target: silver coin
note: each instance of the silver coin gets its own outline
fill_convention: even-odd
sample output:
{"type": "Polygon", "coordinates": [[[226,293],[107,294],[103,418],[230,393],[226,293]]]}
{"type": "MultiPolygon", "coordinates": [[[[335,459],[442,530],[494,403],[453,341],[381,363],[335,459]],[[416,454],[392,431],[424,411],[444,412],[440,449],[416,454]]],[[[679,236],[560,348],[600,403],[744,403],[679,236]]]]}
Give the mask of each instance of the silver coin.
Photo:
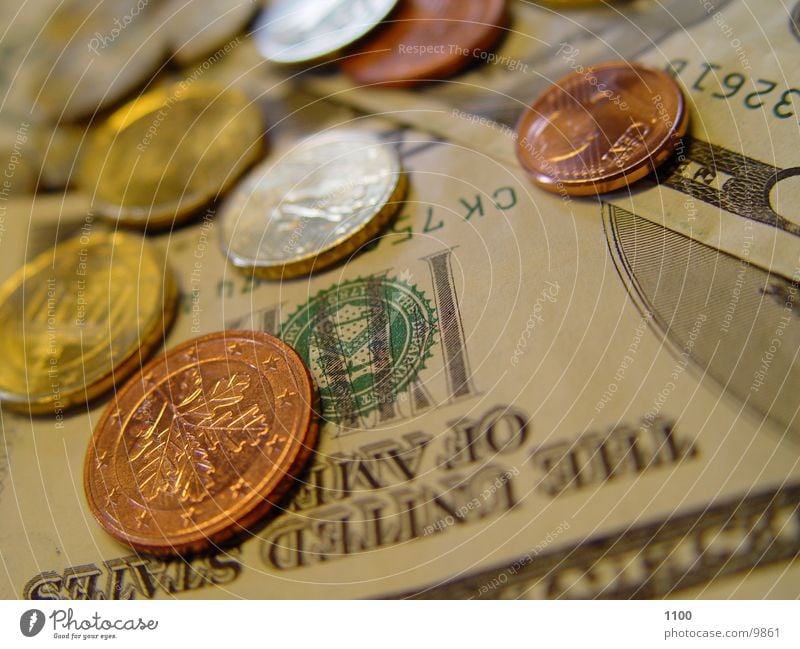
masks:
{"type": "Polygon", "coordinates": [[[338,129],[308,138],[277,160],[267,160],[250,173],[223,205],[220,216],[222,246],[230,261],[236,266],[266,277],[292,277],[323,268],[351,253],[377,233],[396,211],[405,188],[405,182],[398,154],[394,148],[373,134],[346,129],[338,129]]]}
{"type": "Polygon", "coordinates": [[[391,12],[399,0],[276,0],[261,15],[254,30],[254,35],[258,49],[265,58],[273,62],[286,64],[306,62],[328,57],[367,34],[374,28],[391,12]]]}

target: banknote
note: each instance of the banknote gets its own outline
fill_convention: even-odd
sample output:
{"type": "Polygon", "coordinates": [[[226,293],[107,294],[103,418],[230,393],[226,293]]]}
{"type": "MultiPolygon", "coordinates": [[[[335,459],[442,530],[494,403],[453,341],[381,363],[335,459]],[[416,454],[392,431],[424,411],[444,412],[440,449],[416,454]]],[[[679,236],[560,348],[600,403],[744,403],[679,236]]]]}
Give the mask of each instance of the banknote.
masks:
{"type": "MultiPolygon", "coordinates": [[[[209,554],[169,561],[138,554],[112,540],[92,520],[82,491],[83,459],[92,430],[109,398],[59,419],[1,412],[0,479],[0,596],[29,598],[590,597],[797,597],[800,539],[796,350],[800,348],[796,284],[742,255],[732,256],[643,214],[640,196],[676,190],[656,186],[604,203],[566,199],[536,190],[516,165],[430,119],[421,127],[408,121],[408,109],[310,97],[280,81],[274,94],[257,67],[242,79],[273,118],[269,135],[274,156],[309,132],[342,124],[371,130],[398,148],[411,185],[406,202],[389,229],[343,264],[306,278],[276,283],[243,275],[225,263],[213,206],[184,228],[147,237],[162,249],[181,286],[181,305],[166,346],[227,327],[255,328],[279,335],[304,356],[318,385],[324,422],[313,462],[274,514],[234,543],[209,554]]],[[[9,201],[9,210],[28,219],[5,219],[0,244],[3,278],[28,258],[68,235],[108,228],[90,212],[88,198],[71,194],[9,201]]],[[[663,46],[711,26],[706,10],[671,8],[686,20],[677,27],[635,3],[622,5],[663,46]]],[[[592,39],[576,40],[589,13],[576,12],[566,26],[553,13],[519,4],[515,15],[543,16],[538,32],[588,50],[592,39]]],[[[621,31],[619,7],[591,14],[595,30],[621,31]]],[[[686,146],[718,159],[718,151],[700,137],[686,146]]],[[[245,41],[230,57],[239,65],[250,59],[245,41]]],[[[647,49],[632,44],[618,56],[633,57],[647,49]]],[[[740,161],[731,143],[724,142],[731,166],[740,161]]],[[[773,154],[774,168],[790,168],[773,154]]]]}
{"type": "MultiPolygon", "coordinates": [[[[469,581],[435,595],[480,597],[502,592],[493,582],[506,569],[527,582],[550,579],[552,583],[513,591],[514,596],[664,596],[703,584],[749,596],[791,596],[796,589],[796,566],[790,563],[799,543],[796,444],[771,414],[747,407],[693,359],[714,335],[721,336],[725,320],[701,302],[683,306],[689,328],[684,341],[663,335],[655,313],[622,276],[624,249],[613,248],[614,232],[650,225],[620,211],[598,219],[595,206],[581,206],[585,217],[565,224],[557,195],[534,199],[525,177],[458,145],[374,118],[361,118],[361,128],[371,128],[398,147],[413,187],[406,204],[389,231],[345,264],[306,279],[277,283],[246,278],[225,264],[211,210],[192,226],[154,237],[178,275],[184,302],[166,345],[226,327],[250,327],[277,333],[303,353],[318,384],[325,421],[313,464],[276,514],[233,546],[188,560],[165,561],[134,554],[109,538],[89,517],[81,483],[84,452],[103,402],[59,420],[3,414],[3,489],[1,493],[3,596],[39,598],[276,597],[384,597],[415,593],[468,576],[469,581]],[[736,581],[758,569],[778,571],[768,590],[750,589],[736,581]]],[[[60,218],[58,232],[43,221],[39,240],[104,227],[89,214],[60,218]]],[[[765,295],[764,307],[737,312],[736,326],[758,328],[759,317],[782,316],[781,306],[765,295]]],[[[798,325],[793,319],[782,335],[787,347],[798,325]]],[[[2,249],[13,246],[10,230],[2,249]]]]}
{"type": "Polygon", "coordinates": [[[355,86],[342,75],[307,76],[303,86],[331,99],[348,103],[369,112],[390,114],[396,119],[483,151],[505,164],[516,165],[514,127],[525,107],[553,82],[571,72],[587,69],[591,64],[618,59],[636,60],[672,72],[683,86],[691,111],[690,135],[675,156],[674,164],[663,172],[659,185],[651,179],[602,200],[628,209],[646,219],[794,281],[798,275],[797,157],[793,145],[797,140],[800,109],[800,76],[790,63],[798,52],[796,19],[800,6],[777,7],[750,0],[678,0],[660,3],[627,3],[577,11],[556,11],[533,3],[513,3],[514,19],[506,38],[495,52],[464,52],[476,60],[471,73],[412,92],[355,86]]]}

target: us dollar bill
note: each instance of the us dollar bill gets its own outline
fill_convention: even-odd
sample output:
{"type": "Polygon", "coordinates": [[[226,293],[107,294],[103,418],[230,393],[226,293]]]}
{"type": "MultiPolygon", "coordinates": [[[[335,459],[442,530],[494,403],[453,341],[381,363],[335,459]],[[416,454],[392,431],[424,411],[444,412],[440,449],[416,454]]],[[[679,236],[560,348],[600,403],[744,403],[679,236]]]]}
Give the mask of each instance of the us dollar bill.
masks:
{"type": "MultiPolygon", "coordinates": [[[[91,518],[82,490],[83,455],[106,398],[61,420],[3,413],[0,464],[0,595],[7,598],[450,597],[795,597],[800,543],[796,351],[800,346],[795,283],[646,217],[631,201],[568,201],[534,189],[517,167],[430,124],[423,131],[292,93],[265,102],[266,114],[288,115],[269,133],[277,153],[303,134],[356,120],[398,146],[412,191],[389,230],[345,264],[308,278],[279,283],[246,278],[225,264],[212,208],[183,230],[153,236],[178,276],[183,302],[166,346],[224,327],[250,327],[278,334],[304,354],[319,387],[324,423],[313,462],[277,511],[251,532],[216,553],[168,561],[139,555],[110,539],[91,518]]],[[[69,234],[102,227],[81,196],[14,203],[13,210],[30,216],[29,222],[6,219],[0,246],[3,274],[69,234]]],[[[258,90],[258,75],[250,75],[247,89],[258,90]]],[[[700,16],[692,30],[708,27],[700,16]]],[[[248,57],[245,43],[235,56],[248,57]]]]}
{"type": "Polygon", "coordinates": [[[641,217],[793,281],[800,277],[800,215],[797,211],[797,141],[800,110],[800,75],[792,63],[798,51],[797,6],[770,6],[753,0],[675,0],[661,3],[642,2],[573,11],[555,10],[529,2],[512,3],[513,20],[506,38],[495,52],[463,52],[477,64],[469,73],[441,83],[410,91],[355,86],[342,75],[303,77],[304,86],[323,96],[372,112],[386,113],[407,124],[432,131],[450,140],[482,150],[504,164],[516,165],[514,127],[523,110],[549,85],[569,73],[584,70],[593,64],[616,59],[636,60],[672,72],[683,87],[691,112],[690,134],[675,155],[674,163],[661,172],[658,183],[652,178],[602,200],[625,207],[641,217]]]}
{"type": "MultiPolygon", "coordinates": [[[[725,335],[723,317],[705,302],[680,303],[683,338],[665,330],[661,289],[651,305],[634,285],[647,287],[648,272],[630,261],[625,232],[636,232],[641,245],[649,222],[624,211],[577,206],[584,218],[564,222],[561,197],[535,195],[522,175],[462,146],[374,118],[359,120],[398,147],[411,180],[411,195],[389,231],[347,263],[309,278],[282,283],[251,281],[226,265],[212,211],[188,228],[154,237],[178,275],[183,303],[167,345],[226,327],[253,327],[278,334],[304,354],[320,389],[325,420],[312,464],[276,513],[231,546],[213,554],[166,562],[138,555],[109,538],[90,517],[81,486],[84,452],[104,402],[60,420],[3,414],[4,455],[0,499],[4,598],[378,597],[430,593],[441,596],[664,596],[686,592],[789,597],[796,588],[795,556],[799,537],[797,446],[771,407],[762,412],[740,400],[697,359],[725,335]],[[514,591],[490,585],[508,579],[513,570],[514,591]],[[769,588],[753,576],[770,572],[769,588]]],[[[797,348],[797,319],[770,293],[761,307],[738,310],[735,326],[758,334],[780,325],[785,346],[797,348]]],[[[78,211],[59,220],[59,235],[102,225],[78,211]]],[[[767,273],[749,266],[745,279],[751,299],[767,273]]],[[[675,270],[663,274],[663,291],[684,295],[675,270]]],[[[327,108],[328,125],[352,120],[327,108]]],[[[714,292],[730,288],[735,275],[723,277],[714,292]]],[[[40,246],[56,233],[41,224],[40,246]]],[[[774,293],[793,290],[785,283],[769,285],[774,293]]]]}

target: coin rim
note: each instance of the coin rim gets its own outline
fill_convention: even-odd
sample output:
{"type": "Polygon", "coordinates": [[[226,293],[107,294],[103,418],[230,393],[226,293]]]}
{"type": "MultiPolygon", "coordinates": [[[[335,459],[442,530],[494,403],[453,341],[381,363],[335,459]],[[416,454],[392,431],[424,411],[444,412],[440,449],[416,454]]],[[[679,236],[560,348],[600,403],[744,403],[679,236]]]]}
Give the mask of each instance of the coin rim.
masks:
{"type": "MultiPolygon", "coordinates": [[[[85,495],[91,512],[102,528],[112,537],[136,550],[155,556],[172,556],[207,550],[243,533],[275,507],[294,484],[296,478],[305,467],[316,446],[319,430],[318,407],[318,393],[309,369],[297,352],[284,341],[263,331],[236,329],[206,334],[180,343],[152,359],[140,372],[142,376],[169,358],[187,349],[195,348],[207,341],[224,342],[235,337],[275,345],[284,350],[286,356],[295,359],[300,379],[306,378],[306,394],[311,398],[305,402],[305,416],[298,430],[298,436],[293,438],[293,451],[285,466],[279,466],[271,473],[267,484],[254,486],[249,493],[253,498],[243,500],[239,509],[228,509],[220,521],[220,514],[213,518],[218,521],[209,528],[197,523],[187,530],[168,537],[162,534],[161,539],[138,536],[108,523],[104,515],[104,510],[95,503],[92,481],[96,445],[95,441],[117,407],[117,395],[101,415],[90,439],[85,456],[83,478],[85,495]],[[269,490],[269,484],[275,485],[269,490]]],[[[135,389],[140,382],[137,374],[120,389],[119,394],[135,389]]],[[[158,526],[158,532],[164,531],[158,526]]]]}
{"type": "MultiPolygon", "coordinates": [[[[677,117],[661,141],[652,148],[652,153],[640,161],[599,177],[583,180],[571,180],[549,175],[529,164],[520,142],[528,137],[523,135],[523,127],[530,118],[540,119],[542,114],[537,115],[535,108],[548,94],[560,88],[573,77],[581,77],[580,73],[572,72],[557,81],[540,94],[531,104],[527,106],[518,120],[515,130],[515,148],[516,156],[523,169],[537,186],[553,193],[565,193],[572,196],[587,196],[610,192],[626,187],[652,173],[672,155],[678,143],[687,133],[689,122],[689,112],[684,94],[678,82],[667,73],[659,69],[640,64],[623,61],[615,61],[589,67],[593,72],[623,67],[643,70],[661,77],[670,82],[677,93],[677,117]]],[[[530,129],[531,124],[527,123],[526,134],[530,129]]]]}
{"type": "Polygon", "coordinates": [[[288,57],[276,58],[265,49],[262,41],[266,40],[269,44],[269,14],[282,4],[291,4],[290,0],[283,0],[265,8],[259,15],[252,32],[255,36],[256,49],[265,60],[280,66],[289,66],[325,62],[334,58],[345,49],[359,42],[383,22],[399,5],[402,0],[392,0],[391,4],[385,12],[370,25],[365,25],[364,29],[355,37],[345,42],[341,42],[333,48],[309,57],[295,58],[288,57]]]}
{"type": "Polygon", "coordinates": [[[244,91],[237,88],[227,88],[217,83],[201,81],[191,85],[180,82],[154,89],[131,100],[113,112],[91,137],[87,151],[83,157],[77,177],[77,186],[90,197],[94,211],[99,216],[116,224],[139,229],[161,229],[182,223],[188,220],[202,207],[227,192],[250,167],[263,156],[266,145],[263,135],[264,123],[261,112],[244,91]],[[247,147],[216,188],[199,193],[193,200],[187,200],[187,194],[182,194],[178,201],[147,206],[124,206],[97,198],[98,179],[102,177],[96,170],[103,168],[106,155],[116,140],[117,135],[132,124],[161,110],[172,97],[179,96],[172,103],[191,98],[199,98],[210,102],[223,95],[240,104],[237,120],[243,123],[254,123],[260,126],[260,133],[254,145],[247,147]]]}
{"type": "MultiPolygon", "coordinates": [[[[155,318],[117,364],[110,367],[107,372],[91,383],[76,385],[68,390],[61,389],[57,398],[64,403],[62,410],[68,410],[87,403],[107,392],[118,383],[128,378],[136,369],[143,359],[148,358],[161,343],[174,321],[177,312],[178,292],[175,276],[164,255],[154,246],[145,239],[136,235],[122,232],[99,232],[113,243],[119,238],[132,239],[141,239],[141,243],[149,248],[148,252],[156,266],[163,269],[161,291],[164,298],[155,318]]],[[[30,394],[12,393],[0,386],[0,402],[14,411],[36,415],[54,414],[55,395],[48,394],[40,398],[31,398],[30,394]]],[[[44,251],[17,271],[0,286],[0,308],[15,291],[24,283],[26,272],[35,266],[49,264],[52,252],[44,251]]],[[[80,244],[79,237],[75,236],[57,244],[57,247],[80,244]]],[[[33,272],[39,272],[40,268],[36,268],[33,272]]]]}
{"type": "MultiPolygon", "coordinates": [[[[400,209],[409,187],[408,179],[398,153],[391,145],[370,132],[361,133],[348,129],[346,133],[358,133],[359,137],[372,136],[376,143],[391,148],[397,163],[395,185],[385,202],[377,212],[357,229],[320,250],[281,264],[255,264],[252,259],[242,260],[231,255],[229,246],[224,233],[224,227],[220,227],[220,245],[230,264],[239,271],[248,276],[254,276],[266,279],[290,279],[324,270],[353,253],[383,230],[400,209]]],[[[344,135],[346,131],[338,130],[309,137],[298,145],[297,150],[304,146],[313,144],[316,140],[335,133],[344,135]]],[[[279,160],[270,164],[264,163],[267,170],[283,162],[279,160]]],[[[220,223],[226,218],[226,206],[222,206],[220,223]]],[[[260,167],[253,170],[254,175],[262,172],[260,167]]]]}

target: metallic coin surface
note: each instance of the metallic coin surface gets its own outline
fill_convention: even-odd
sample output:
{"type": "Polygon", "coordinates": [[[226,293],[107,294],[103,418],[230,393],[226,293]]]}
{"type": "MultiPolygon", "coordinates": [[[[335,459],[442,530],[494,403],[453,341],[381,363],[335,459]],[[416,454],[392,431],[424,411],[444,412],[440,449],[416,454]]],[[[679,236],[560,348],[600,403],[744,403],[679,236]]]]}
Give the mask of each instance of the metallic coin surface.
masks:
{"type": "Polygon", "coordinates": [[[620,189],[652,172],[669,158],[688,128],[688,113],[682,91],[673,78],[665,72],[628,62],[613,62],[574,72],[552,86],[522,114],[516,129],[516,147],[518,159],[537,184],[550,191],[572,195],[587,195],[620,189]]]}
{"type": "Polygon", "coordinates": [[[342,70],[357,83],[400,87],[422,82],[447,78],[464,68],[479,61],[501,36],[507,20],[506,0],[407,0],[401,4],[391,21],[361,43],[353,56],[347,58],[341,63],[342,70]]]}
{"type": "Polygon", "coordinates": [[[372,133],[347,129],[336,129],[308,138],[277,160],[268,160],[254,169],[227,199],[220,212],[222,246],[230,261],[237,267],[267,278],[293,277],[322,269],[352,253],[378,233],[397,211],[407,186],[396,149],[372,133]]]}
{"type": "Polygon", "coordinates": [[[589,7],[607,6],[620,0],[543,0],[543,4],[557,8],[572,9],[572,8],[581,9],[589,7]]]}
{"type": "Polygon", "coordinates": [[[228,331],[206,335],[183,343],[158,356],[120,390],[97,424],[85,458],[84,485],[91,510],[104,529],[119,540],[147,553],[164,555],[203,550],[243,532],[279,501],[309,458],[317,438],[314,385],[305,364],[289,346],[266,333],[251,331],[228,331]]]}
{"type": "Polygon", "coordinates": [[[214,84],[182,82],[151,91],[117,110],[95,134],[83,158],[79,179],[81,189],[91,197],[94,210],[101,215],[135,227],[164,227],[187,217],[226,190],[262,153],[263,123],[259,109],[239,90],[222,88],[214,84]]]}
{"type": "Polygon", "coordinates": [[[161,38],[154,34],[158,25],[155,4],[134,0],[68,0],[57,7],[35,43],[36,60],[33,66],[29,93],[50,120],[72,120],[89,116],[97,110],[115,103],[148,79],[166,58],[166,52],[161,38]]]}
{"type": "Polygon", "coordinates": [[[41,173],[39,183],[42,188],[53,189],[61,189],[75,184],[76,169],[80,169],[81,150],[89,132],[88,127],[67,123],[61,123],[50,127],[43,124],[34,131],[32,139],[36,148],[43,158],[40,169],[41,173]]]}
{"type": "Polygon", "coordinates": [[[370,32],[391,12],[399,0],[361,0],[357,2],[350,0],[275,0],[260,16],[254,29],[254,36],[258,49],[265,58],[275,63],[292,64],[308,62],[330,57],[370,32]]]}
{"type": "Polygon", "coordinates": [[[260,5],[252,0],[168,0],[162,7],[162,30],[174,59],[179,63],[188,63],[213,53],[232,39],[243,30],[260,5]]]}
{"type": "Polygon", "coordinates": [[[0,291],[0,400],[13,408],[58,415],[69,407],[82,403],[106,391],[132,373],[161,341],[174,313],[176,300],[175,284],[162,256],[143,238],[129,233],[108,233],[85,228],[81,234],[39,255],[8,280],[0,291]]]}

